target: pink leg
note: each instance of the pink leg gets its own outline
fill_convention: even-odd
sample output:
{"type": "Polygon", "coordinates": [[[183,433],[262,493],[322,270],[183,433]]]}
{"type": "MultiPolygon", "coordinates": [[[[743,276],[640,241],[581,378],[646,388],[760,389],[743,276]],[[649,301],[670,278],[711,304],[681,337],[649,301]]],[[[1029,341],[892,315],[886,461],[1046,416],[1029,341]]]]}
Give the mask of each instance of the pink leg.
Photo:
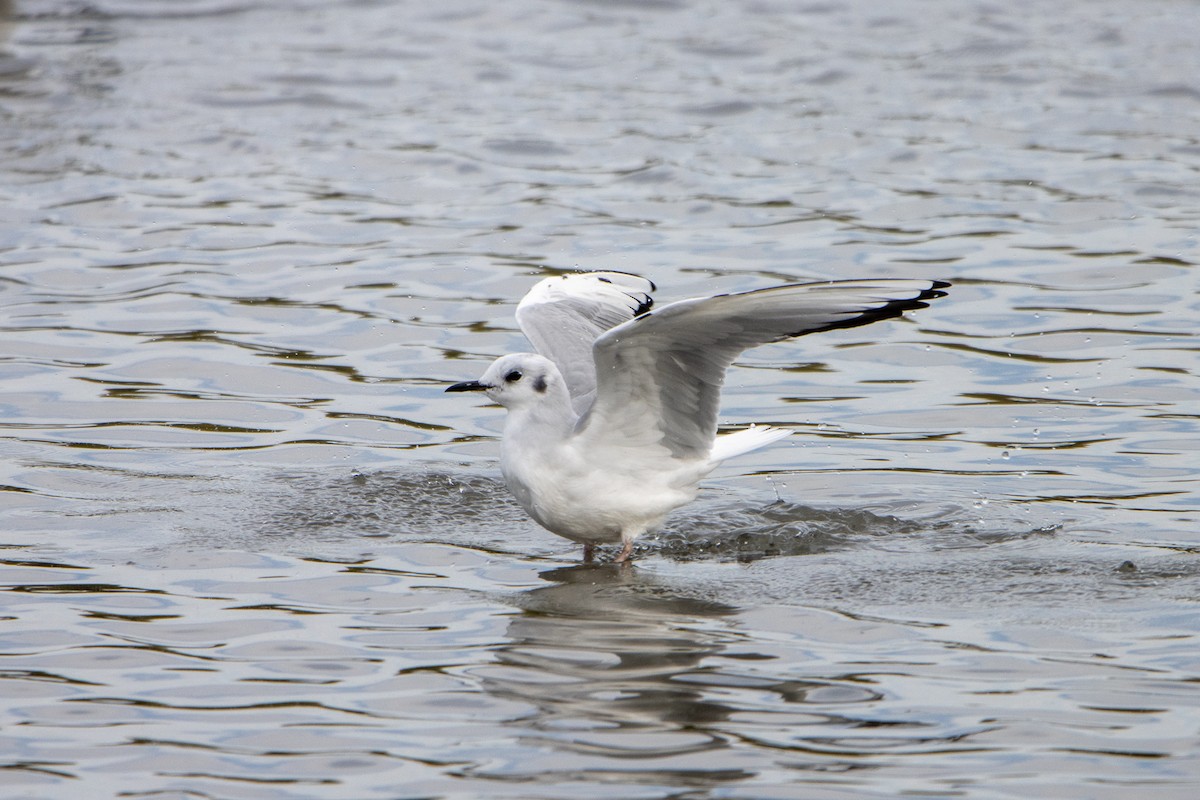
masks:
{"type": "Polygon", "coordinates": [[[633,540],[629,539],[624,541],[622,549],[614,561],[620,564],[624,564],[629,562],[632,555],[633,547],[633,540]]]}

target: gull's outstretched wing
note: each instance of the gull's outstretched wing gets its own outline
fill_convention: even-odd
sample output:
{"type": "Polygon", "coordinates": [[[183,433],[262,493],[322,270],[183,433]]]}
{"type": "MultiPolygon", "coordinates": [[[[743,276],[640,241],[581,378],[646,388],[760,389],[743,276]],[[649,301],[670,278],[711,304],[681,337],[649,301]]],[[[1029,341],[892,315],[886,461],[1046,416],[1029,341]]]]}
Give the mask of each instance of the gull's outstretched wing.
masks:
{"type": "Polygon", "coordinates": [[[596,386],[593,345],[597,338],[610,329],[649,311],[653,303],[650,293],[656,289],[651,281],[632,274],[616,272],[590,272],[563,275],[542,280],[531,289],[520,302],[516,311],[517,323],[538,353],[554,362],[564,377],[576,412],[580,413],[592,404],[596,386]]]}
{"type": "Polygon", "coordinates": [[[665,305],[612,329],[596,340],[593,350],[598,380],[596,399],[578,425],[578,434],[598,446],[665,446],[674,459],[707,459],[716,434],[720,389],[728,366],[740,353],[751,347],[820,331],[857,326],[900,315],[906,310],[927,307],[924,301],[944,296],[945,281],[881,279],[790,285],[754,291],[685,300],[665,305]]]}

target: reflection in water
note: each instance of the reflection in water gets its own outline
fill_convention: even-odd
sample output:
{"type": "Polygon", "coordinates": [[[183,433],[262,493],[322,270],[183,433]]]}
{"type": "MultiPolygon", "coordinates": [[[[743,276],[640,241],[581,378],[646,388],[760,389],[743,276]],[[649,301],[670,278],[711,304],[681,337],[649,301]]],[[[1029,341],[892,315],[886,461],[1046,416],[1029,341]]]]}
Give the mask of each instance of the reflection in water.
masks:
{"type": "MultiPolygon", "coordinates": [[[[672,595],[637,568],[608,565],[584,565],[541,572],[550,585],[521,594],[514,599],[524,612],[507,627],[507,643],[497,650],[498,664],[474,670],[485,690],[501,698],[522,700],[539,709],[536,716],[520,721],[535,739],[574,756],[554,768],[560,774],[637,769],[704,772],[700,766],[673,762],[674,758],[725,746],[723,738],[711,732],[710,725],[733,714],[735,709],[706,695],[703,687],[676,679],[700,671],[703,660],[721,651],[728,634],[704,625],[735,610],[718,602],[672,595]]],[[[719,770],[721,781],[740,777],[737,770],[719,770]]]]}
{"type": "Polygon", "coordinates": [[[821,769],[850,768],[864,750],[941,746],[941,738],[910,718],[899,726],[918,730],[885,745],[862,733],[890,725],[869,715],[880,694],[855,676],[787,678],[785,665],[773,665],[776,656],[751,649],[728,621],[738,610],[719,601],[681,594],[656,581],[651,572],[612,565],[584,565],[541,572],[540,577],[552,585],[527,591],[512,599],[524,612],[509,624],[506,643],[497,649],[497,664],[471,670],[486,692],[498,698],[522,701],[539,712],[516,720],[528,737],[560,755],[551,764],[539,762],[535,770],[521,763],[508,763],[496,770],[474,770],[479,776],[532,779],[549,782],[604,774],[641,775],[640,781],[704,786],[748,779],[762,770],[762,761],[739,754],[739,741],[753,737],[795,754],[821,752],[821,769]],[[716,761],[705,760],[704,752],[723,751],[716,761]],[[860,716],[846,712],[858,707],[860,716]]]}

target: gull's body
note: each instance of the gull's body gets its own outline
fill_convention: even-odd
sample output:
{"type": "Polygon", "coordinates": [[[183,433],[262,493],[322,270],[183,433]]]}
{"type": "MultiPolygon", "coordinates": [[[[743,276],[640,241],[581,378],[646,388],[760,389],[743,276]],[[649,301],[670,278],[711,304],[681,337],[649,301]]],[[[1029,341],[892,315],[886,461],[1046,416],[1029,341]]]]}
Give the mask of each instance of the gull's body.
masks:
{"type": "Polygon", "coordinates": [[[452,385],[447,391],[481,390],[508,410],[501,448],[501,469],[511,493],[536,522],[554,533],[585,545],[585,559],[597,544],[622,543],[618,562],[629,558],[635,538],[659,527],[669,512],[695,498],[699,481],[723,461],[791,435],[789,430],[758,426],[717,437],[719,394],[726,369],[744,349],[817,331],[861,325],[928,305],[923,301],[942,296],[945,283],[925,280],[865,280],[793,285],[679,301],[652,310],[651,281],[622,273],[602,272],[565,275],[540,281],[517,306],[517,321],[538,352],[502,356],[478,380],[452,385]]]}

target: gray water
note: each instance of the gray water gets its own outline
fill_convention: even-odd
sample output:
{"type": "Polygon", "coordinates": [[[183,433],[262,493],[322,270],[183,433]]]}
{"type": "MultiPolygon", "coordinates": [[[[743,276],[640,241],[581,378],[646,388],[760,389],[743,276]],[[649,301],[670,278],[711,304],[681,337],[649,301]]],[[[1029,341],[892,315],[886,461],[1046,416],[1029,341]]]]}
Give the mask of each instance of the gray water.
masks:
{"type": "Polygon", "coordinates": [[[739,2],[162,0],[17,0],[0,17],[0,784],[4,798],[636,798],[640,800],[867,798],[1193,798],[1200,782],[1200,513],[1197,358],[1200,201],[1200,5],[1184,2],[739,2]],[[497,480],[499,410],[441,390],[525,345],[511,318],[516,301],[538,278],[571,268],[628,270],[654,279],[660,301],[791,281],[880,276],[951,279],[951,295],[906,318],[749,351],[728,377],[722,421],[790,426],[796,437],[725,466],[663,532],[642,542],[634,569],[580,565],[578,548],[529,523],[497,480]]]}

